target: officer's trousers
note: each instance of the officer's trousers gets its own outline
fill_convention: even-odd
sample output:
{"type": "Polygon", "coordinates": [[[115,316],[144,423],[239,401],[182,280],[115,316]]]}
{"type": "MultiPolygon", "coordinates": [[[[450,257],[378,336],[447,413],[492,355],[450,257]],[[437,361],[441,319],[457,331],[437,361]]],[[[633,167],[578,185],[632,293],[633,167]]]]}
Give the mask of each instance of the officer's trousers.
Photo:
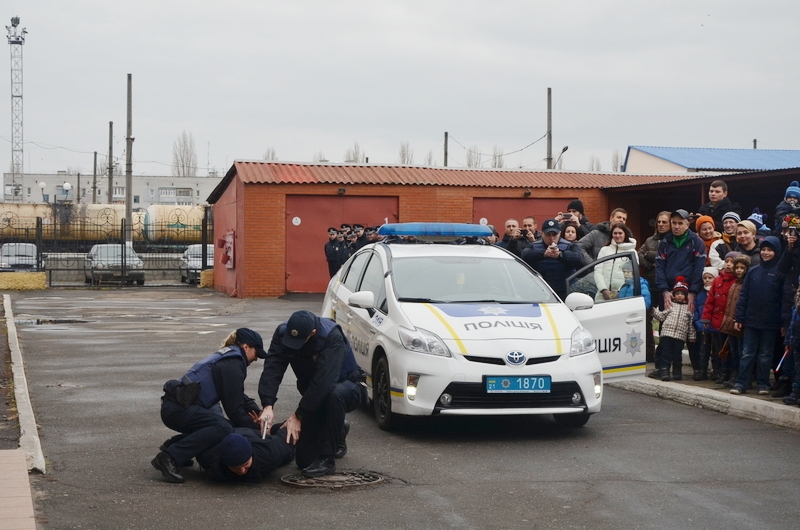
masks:
{"type": "Polygon", "coordinates": [[[191,405],[185,408],[176,402],[168,399],[162,399],[161,417],[164,424],[169,428],[184,434],[185,436],[179,438],[173,437],[174,442],[165,450],[180,464],[187,462],[198,455],[202,451],[219,443],[229,434],[234,432],[232,424],[217,412],[198,405],[191,405]]]}
{"type": "Polygon", "coordinates": [[[337,384],[316,413],[302,419],[300,436],[295,448],[295,458],[298,468],[303,469],[307,467],[319,457],[333,456],[340,441],[346,413],[354,410],[365,400],[366,390],[362,385],[347,380],[337,384]]]}

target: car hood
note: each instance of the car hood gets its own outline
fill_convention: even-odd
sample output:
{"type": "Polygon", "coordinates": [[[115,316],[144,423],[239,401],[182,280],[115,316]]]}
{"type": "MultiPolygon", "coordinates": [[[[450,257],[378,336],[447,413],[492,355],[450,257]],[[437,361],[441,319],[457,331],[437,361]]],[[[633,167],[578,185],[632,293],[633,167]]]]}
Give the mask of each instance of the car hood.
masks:
{"type": "Polygon", "coordinates": [[[521,348],[521,341],[537,343],[537,350],[528,352],[529,358],[568,352],[571,335],[578,323],[565,304],[521,304],[475,303],[465,304],[451,303],[445,304],[403,303],[402,308],[411,323],[418,327],[429,330],[442,338],[451,350],[466,355],[472,354],[502,357],[508,350],[521,348]]]}

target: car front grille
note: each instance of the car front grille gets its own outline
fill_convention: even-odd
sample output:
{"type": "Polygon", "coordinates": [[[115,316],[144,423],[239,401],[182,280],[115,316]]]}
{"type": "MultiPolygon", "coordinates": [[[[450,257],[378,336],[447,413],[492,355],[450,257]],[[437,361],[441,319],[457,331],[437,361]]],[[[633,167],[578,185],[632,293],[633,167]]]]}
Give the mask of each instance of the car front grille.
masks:
{"type": "Polygon", "coordinates": [[[525,408],[570,407],[581,408],[585,405],[579,384],[572,382],[552,382],[550,393],[486,393],[483,383],[451,382],[443,392],[452,396],[452,403],[448,406],[442,406],[437,400],[437,405],[434,410],[434,415],[444,410],[462,409],[525,408]],[[582,397],[579,405],[575,405],[572,401],[573,393],[579,393],[582,397]]]}
{"type": "MultiPolygon", "coordinates": [[[[473,355],[464,355],[464,358],[469,361],[474,362],[497,365],[501,365],[502,366],[506,364],[502,358],[477,356],[473,355]]],[[[557,356],[552,356],[537,358],[531,358],[527,360],[526,365],[532,365],[553,362],[559,359],[562,356],[556,355],[557,356]]]]}

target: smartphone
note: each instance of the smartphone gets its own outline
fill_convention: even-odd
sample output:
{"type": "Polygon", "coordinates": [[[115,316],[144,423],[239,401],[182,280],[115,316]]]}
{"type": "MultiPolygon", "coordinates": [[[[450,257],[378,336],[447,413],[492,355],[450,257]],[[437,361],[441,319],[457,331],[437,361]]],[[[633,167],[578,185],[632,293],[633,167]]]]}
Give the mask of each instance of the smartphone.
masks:
{"type": "Polygon", "coordinates": [[[796,237],[797,235],[797,228],[793,226],[790,226],[788,230],[789,235],[796,237]]]}

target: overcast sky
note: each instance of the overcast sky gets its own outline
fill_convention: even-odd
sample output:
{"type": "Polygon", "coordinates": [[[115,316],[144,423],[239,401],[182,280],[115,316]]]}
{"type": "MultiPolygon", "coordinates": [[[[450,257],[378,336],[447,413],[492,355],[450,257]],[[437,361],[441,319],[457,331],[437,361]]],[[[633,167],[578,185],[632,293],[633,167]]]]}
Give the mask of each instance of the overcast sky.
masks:
{"type": "MultiPolygon", "coordinates": [[[[451,133],[449,166],[464,167],[467,147],[475,146],[486,155],[496,146],[510,154],[543,136],[546,131],[546,90],[553,88],[553,156],[565,145],[564,169],[586,170],[592,155],[609,171],[614,149],[624,156],[628,145],[750,148],[755,137],[761,149],[800,149],[800,31],[800,2],[793,0],[771,2],[598,0],[553,2],[521,1],[212,1],[3,0],[5,25],[16,15],[28,32],[24,50],[24,172],[49,173],[72,168],[91,174],[93,150],[105,155],[108,149],[108,121],[114,121],[114,154],[124,166],[127,73],[133,74],[134,175],[171,175],[172,144],[184,129],[194,136],[201,176],[210,168],[226,171],[235,159],[259,159],[272,147],[281,161],[309,162],[320,150],[330,162],[343,162],[345,151],[357,141],[372,163],[397,164],[400,142],[409,142],[417,165],[432,151],[435,165],[443,165],[443,132],[451,133]]],[[[11,158],[10,53],[6,51],[0,64],[0,167],[7,172],[11,158]]],[[[505,158],[505,166],[545,169],[546,144],[544,140],[505,158]]]]}

